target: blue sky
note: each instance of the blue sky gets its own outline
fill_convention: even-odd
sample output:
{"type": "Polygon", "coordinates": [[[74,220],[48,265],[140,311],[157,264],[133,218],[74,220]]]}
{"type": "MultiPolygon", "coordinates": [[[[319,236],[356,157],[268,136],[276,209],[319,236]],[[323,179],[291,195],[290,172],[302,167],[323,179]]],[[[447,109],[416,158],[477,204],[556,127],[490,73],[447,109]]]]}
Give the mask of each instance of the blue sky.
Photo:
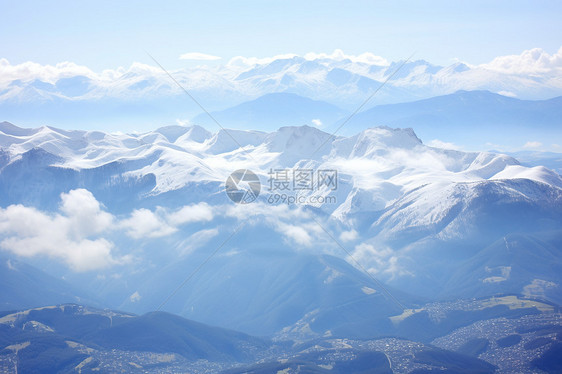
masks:
{"type": "Polygon", "coordinates": [[[118,66],[128,66],[135,61],[151,63],[144,51],[148,51],[169,68],[178,68],[195,62],[178,59],[179,55],[189,52],[200,52],[220,56],[224,62],[237,55],[263,57],[285,53],[330,52],[339,47],[349,54],[371,52],[391,60],[399,60],[416,51],[416,57],[444,65],[456,58],[475,64],[486,62],[499,55],[518,54],[527,49],[538,47],[554,53],[562,43],[562,1],[394,1],[310,1],[306,2],[296,1],[158,1],[121,2],[107,1],[1,1],[0,55],[13,63],[33,61],[43,64],[72,61],[97,71],[118,66]]]}

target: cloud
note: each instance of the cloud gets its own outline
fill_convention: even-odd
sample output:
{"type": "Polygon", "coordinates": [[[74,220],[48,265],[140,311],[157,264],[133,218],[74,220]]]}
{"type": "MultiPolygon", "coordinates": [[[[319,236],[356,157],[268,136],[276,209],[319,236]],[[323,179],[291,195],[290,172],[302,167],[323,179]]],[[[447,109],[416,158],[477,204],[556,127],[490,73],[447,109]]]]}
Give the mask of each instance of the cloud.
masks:
{"type": "Polygon", "coordinates": [[[135,291],[131,296],[130,294],[129,300],[133,303],[140,301],[141,297],[138,291],[135,291]]]}
{"type": "Polygon", "coordinates": [[[353,229],[349,231],[342,231],[340,235],[340,240],[344,241],[344,242],[356,240],[358,236],[358,232],[355,230],[353,229]]]}
{"type": "Polygon", "coordinates": [[[90,191],[83,189],[72,190],[65,194],[61,194],[61,202],[60,211],[69,217],[74,217],[70,222],[71,226],[69,228],[73,236],[77,238],[86,237],[105,231],[113,224],[114,219],[112,215],[106,212],[101,210],[101,206],[90,191]]]}
{"type": "Polygon", "coordinates": [[[532,149],[541,147],[543,144],[541,142],[537,141],[527,141],[523,146],[523,148],[530,148],[532,149]]]}
{"type": "Polygon", "coordinates": [[[6,265],[8,269],[16,271],[18,270],[12,263],[9,258],[6,262],[6,265]]]}
{"type": "Polygon", "coordinates": [[[311,214],[300,206],[292,208],[286,204],[280,204],[276,205],[266,204],[262,202],[255,202],[255,203],[243,205],[228,205],[224,213],[226,216],[235,218],[242,220],[252,216],[256,216],[260,215],[270,220],[275,219],[275,220],[282,219],[286,221],[293,222],[299,221],[310,218],[311,214]]]}
{"type": "Polygon", "coordinates": [[[60,213],[50,215],[33,208],[20,205],[12,205],[4,209],[0,209],[0,234],[3,238],[0,243],[0,247],[20,256],[27,257],[42,255],[62,260],[70,266],[74,271],[86,271],[104,268],[116,264],[127,262],[131,259],[126,256],[115,258],[112,253],[113,243],[103,238],[97,238],[96,235],[110,228],[113,222],[113,217],[102,210],[99,204],[90,192],[82,189],[61,194],[61,200],[60,213]]]}
{"type": "Polygon", "coordinates": [[[227,65],[233,67],[249,67],[251,66],[268,64],[276,60],[283,59],[291,59],[297,57],[301,57],[309,61],[323,59],[331,59],[337,61],[349,60],[358,63],[364,63],[372,65],[388,66],[389,62],[381,56],[378,56],[368,52],[357,55],[351,55],[345,54],[341,49],[337,49],[330,53],[320,53],[310,52],[301,56],[291,53],[281,54],[270,57],[261,58],[255,57],[249,57],[237,56],[230,59],[227,65]]]}
{"type": "Polygon", "coordinates": [[[460,150],[463,148],[451,142],[445,142],[437,139],[433,139],[427,143],[428,146],[437,148],[455,150],[460,150]]]}
{"type": "Polygon", "coordinates": [[[503,90],[498,92],[496,92],[500,95],[508,97],[516,98],[517,96],[516,94],[510,91],[507,91],[503,90]]]}
{"type": "Polygon", "coordinates": [[[398,276],[413,276],[413,273],[407,270],[402,266],[399,264],[400,260],[400,258],[396,256],[391,256],[388,261],[388,264],[386,268],[383,272],[390,275],[392,279],[398,276]]]}
{"type": "Polygon", "coordinates": [[[147,209],[141,209],[135,210],[131,213],[130,217],[119,222],[119,227],[125,229],[127,234],[134,239],[151,238],[157,238],[170,235],[178,231],[178,226],[186,225],[190,223],[211,221],[214,217],[213,208],[204,202],[188,205],[186,205],[175,211],[171,212],[166,209],[159,207],[154,211],[147,209]]]}
{"type": "MultiPolygon", "coordinates": [[[[7,89],[6,93],[2,95],[2,99],[27,99],[25,85],[38,81],[54,85],[62,78],[87,77],[89,89],[80,99],[91,99],[111,97],[125,97],[130,98],[143,97],[150,93],[159,95],[167,93],[179,93],[179,88],[165,84],[166,75],[159,67],[136,62],[132,63],[129,68],[118,67],[114,69],[107,69],[97,73],[87,67],[70,62],[62,62],[55,65],[43,65],[33,62],[27,62],[12,65],[7,59],[0,59],[0,89],[7,89]],[[139,83],[143,88],[138,88],[139,83]]],[[[63,95],[59,91],[57,95],[63,95]]]]}
{"type": "Polygon", "coordinates": [[[523,51],[520,55],[512,55],[497,57],[490,62],[490,63],[479,65],[479,67],[509,74],[539,74],[560,71],[562,70],[562,46],[557,52],[551,55],[542,49],[538,48],[523,51]]]}
{"type": "Polygon", "coordinates": [[[131,217],[121,222],[120,226],[127,230],[127,235],[128,235],[135,239],[146,238],[156,238],[169,235],[177,231],[177,228],[168,225],[164,218],[153,212],[147,209],[139,209],[132,212],[131,217]]]}
{"type": "Polygon", "coordinates": [[[390,256],[393,252],[388,248],[376,248],[372,244],[362,243],[358,245],[354,249],[353,255],[356,260],[360,262],[372,260],[374,259],[378,264],[384,264],[380,261],[390,256]]]}
{"type": "Polygon", "coordinates": [[[318,242],[320,236],[325,235],[321,227],[311,219],[311,213],[307,211],[300,206],[292,207],[286,204],[272,205],[259,202],[246,205],[228,206],[224,214],[228,217],[232,217],[241,220],[248,220],[258,222],[264,222],[274,230],[282,235],[285,240],[292,242],[304,247],[310,247],[315,241],[318,242]]]}
{"type": "Polygon", "coordinates": [[[387,66],[390,64],[387,60],[380,56],[375,55],[369,52],[364,53],[357,55],[348,55],[344,53],[341,49],[335,49],[331,54],[323,53],[317,53],[311,52],[304,55],[304,58],[308,60],[325,59],[330,59],[338,61],[347,60],[354,62],[364,63],[372,65],[387,66]]]}
{"type": "Polygon", "coordinates": [[[313,124],[318,127],[321,127],[322,125],[322,121],[319,119],[312,119],[311,123],[312,121],[312,125],[313,124]]]}
{"type": "MultiPolygon", "coordinates": [[[[61,78],[86,77],[87,81],[83,95],[72,97],[73,100],[91,100],[113,98],[132,100],[141,99],[151,99],[181,94],[181,89],[169,82],[169,77],[157,66],[134,62],[128,67],[119,67],[94,72],[88,67],[67,61],[51,65],[44,65],[29,61],[18,64],[12,64],[4,57],[0,62],[0,82],[1,100],[42,100],[51,97],[60,98],[69,93],[59,87],[37,88],[38,81],[55,85],[61,78]]],[[[522,97],[528,95],[538,98],[545,95],[549,96],[561,86],[558,78],[562,73],[562,48],[555,53],[550,54],[539,48],[525,51],[519,55],[501,56],[485,64],[470,66],[472,72],[463,73],[459,78],[455,73],[450,77],[441,76],[437,81],[431,80],[418,82],[425,87],[434,88],[438,91],[486,89],[508,96],[515,94],[522,97]],[[522,76],[503,80],[495,72],[522,76]],[[521,90],[523,81],[523,86],[538,84],[532,91],[521,90]]],[[[332,59],[340,66],[349,63],[382,66],[389,66],[389,61],[382,57],[369,52],[358,54],[346,54],[339,48],[330,53],[320,53],[312,52],[301,55],[290,53],[267,57],[251,57],[237,56],[230,59],[225,66],[218,68],[205,66],[205,62],[217,61],[221,57],[198,52],[185,53],[178,57],[187,60],[193,60],[203,62],[197,68],[179,69],[174,74],[182,85],[188,89],[198,90],[218,86],[236,91],[246,98],[261,93],[246,83],[233,78],[255,66],[268,64],[278,59],[287,59],[298,58],[306,60],[313,60],[325,65],[324,59],[332,59]]],[[[352,67],[351,71],[366,73],[364,67],[352,67]]],[[[314,96],[323,95],[317,92],[314,96]]]]}
{"type": "Polygon", "coordinates": [[[215,228],[211,229],[206,229],[198,231],[193,234],[179,245],[178,246],[181,255],[185,255],[190,253],[206,244],[219,233],[218,229],[215,228]]]}
{"type": "Polygon", "coordinates": [[[54,65],[43,65],[30,61],[19,64],[13,65],[5,58],[0,58],[0,85],[9,83],[16,80],[32,81],[36,79],[53,84],[59,79],[77,76],[85,76],[89,78],[96,78],[96,73],[84,66],[78,65],[72,62],[61,62],[54,65]]]}
{"type": "Polygon", "coordinates": [[[157,208],[154,212],[147,209],[142,209],[134,210],[130,217],[120,222],[120,227],[124,228],[129,236],[135,239],[148,238],[157,238],[170,235],[178,231],[178,226],[184,225],[189,223],[211,221],[214,215],[211,207],[205,201],[197,204],[187,205],[174,212],[170,212],[161,208],[157,208]]]}
{"type": "Polygon", "coordinates": [[[405,270],[399,263],[401,258],[394,254],[394,251],[386,247],[376,247],[370,244],[362,243],[355,247],[353,253],[353,257],[358,263],[367,265],[369,272],[376,274],[384,274],[389,275],[391,280],[397,276],[412,275],[409,271],[405,270]]]}
{"type": "Polygon", "coordinates": [[[178,126],[182,126],[187,127],[192,125],[190,120],[188,119],[183,119],[183,120],[178,118],[177,120],[176,118],[176,123],[178,126]]]}
{"type": "MultiPolygon", "coordinates": [[[[127,235],[135,239],[158,238],[175,233],[180,225],[196,222],[209,221],[213,219],[213,210],[205,203],[191,204],[171,213],[159,207],[154,211],[143,209],[134,210],[126,219],[119,219],[106,212],[90,191],[83,189],[76,189],[60,195],[61,201],[58,212],[52,214],[39,211],[35,208],[21,205],[11,205],[4,209],[0,208],[0,248],[23,257],[45,256],[61,260],[74,270],[80,272],[101,269],[114,265],[128,263],[133,258],[129,255],[115,256],[113,242],[104,237],[119,229],[124,229],[127,235]]],[[[201,230],[190,237],[194,245],[201,245],[218,233],[213,230],[201,230]]]]}
{"type": "Polygon", "coordinates": [[[303,227],[284,223],[282,222],[278,222],[275,228],[276,230],[288,238],[292,240],[297,244],[302,245],[307,247],[312,244],[312,237],[303,227]]]}
{"type": "Polygon", "coordinates": [[[222,57],[196,52],[192,52],[188,53],[185,53],[181,55],[180,55],[179,59],[186,60],[200,60],[207,61],[220,60],[221,58],[222,57]]]}
{"type": "Polygon", "coordinates": [[[211,207],[205,202],[201,202],[201,203],[185,206],[176,212],[169,214],[167,219],[170,224],[176,226],[182,225],[188,223],[205,221],[209,221],[213,219],[213,211],[211,207]]]}

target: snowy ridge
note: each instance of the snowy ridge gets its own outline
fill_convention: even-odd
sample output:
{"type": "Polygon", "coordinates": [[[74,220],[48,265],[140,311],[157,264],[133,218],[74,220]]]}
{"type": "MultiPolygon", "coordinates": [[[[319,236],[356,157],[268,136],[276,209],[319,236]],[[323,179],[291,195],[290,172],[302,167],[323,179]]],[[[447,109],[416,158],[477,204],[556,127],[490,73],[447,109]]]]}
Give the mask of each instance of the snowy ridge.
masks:
{"type": "Polygon", "coordinates": [[[40,148],[62,159],[55,165],[77,170],[99,167],[113,162],[136,161],[136,168],[128,171],[127,176],[141,177],[148,174],[156,175],[156,185],[152,193],[158,194],[179,189],[189,183],[222,182],[233,171],[240,168],[249,168],[266,178],[270,168],[291,168],[304,165],[325,169],[335,169],[339,172],[343,191],[351,191],[345,196],[340,196],[339,206],[330,208],[332,213],[341,218],[351,211],[384,209],[401,196],[427,185],[449,188],[459,183],[521,179],[528,179],[562,189],[562,180],[558,174],[543,167],[528,168],[521,166],[513,157],[485,152],[464,152],[445,150],[424,145],[411,129],[396,129],[381,127],[367,129],[351,137],[334,137],[318,129],[307,126],[281,128],[277,131],[269,133],[257,131],[221,130],[213,134],[198,126],[185,127],[177,126],[162,128],[144,134],[127,134],[80,131],[67,131],[49,127],[34,129],[22,129],[5,122],[0,125],[0,147],[9,154],[12,162],[31,149],[40,148]]]}

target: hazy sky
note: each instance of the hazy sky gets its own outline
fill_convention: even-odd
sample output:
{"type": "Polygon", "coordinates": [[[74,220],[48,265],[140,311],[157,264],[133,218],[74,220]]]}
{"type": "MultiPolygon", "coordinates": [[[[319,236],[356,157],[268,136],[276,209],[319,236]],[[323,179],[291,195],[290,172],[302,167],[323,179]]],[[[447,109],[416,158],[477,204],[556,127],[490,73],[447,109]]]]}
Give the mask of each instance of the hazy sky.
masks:
{"type": "Polygon", "coordinates": [[[338,48],[349,54],[371,52],[391,60],[403,59],[416,51],[416,57],[444,65],[452,62],[455,58],[475,64],[486,62],[499,55],[518,54],[527,49],[539,47],[551,53],[557,51],[562,44],[562,1],[556,1],[400,1],[214,1],[141,1],[128,3],[113,1],[10,1],[0,0],[0,57],[6,58],[13,64],[31,60],[43,64],[72,61],[96,70],[130,65],[134,61],[152,63],[144,52],[148,51],[171,69],[195,63],[178,59],[182,53],[197,52],[220,56],[224,63],[233,56],[262,57],[285,53],[330,52],[338,48]]]}

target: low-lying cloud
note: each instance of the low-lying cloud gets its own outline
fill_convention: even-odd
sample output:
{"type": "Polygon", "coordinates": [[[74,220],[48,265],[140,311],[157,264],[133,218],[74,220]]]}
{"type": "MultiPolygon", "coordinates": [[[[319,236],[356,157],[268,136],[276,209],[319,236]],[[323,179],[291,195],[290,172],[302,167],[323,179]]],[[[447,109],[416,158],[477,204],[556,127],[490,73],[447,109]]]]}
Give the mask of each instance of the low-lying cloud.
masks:
{"type": "Polygon", "coordinates": [[[111,227],[114,217],[103,211],[95,198],[89,191],[80,189],[61,194],[62,202],[59,213],[52,215],[40,211],[32,207],[26,207],[22,205],[12,205],[4,209],[0,209],[0,234],[4,237],[0,242],[0,248],[24,257],[43,255],[61,260],[75,271],[85,271],[103,268],[112,265],[129,261],[127,256],[115,257],[112,252],[114,246],[112,242],[96,236],[111,227]]]}
{"type": "Polygon", "coordinates": [[[540,48],[535,48],[523,51],[520,55],[510,55],[497,57],[487,64],[480,65],[480,66],[490,70],[494,70],[508,74],[537,74],[560,71],[562,70],[562,46],[556,53],[550,54],[540,48]]]}
{"type": "Polygon", "coordinates": [[[43,212],[35,208],[21,205],[11,205],[4,209],[0,208],[0,248],[23,257],[47,256],[64,262],[74,271],[81,272],[101,269],[109,266],[128,263],[132,260],[132,256],[118,254],[114,243],[106,237],[116,230],[122,230],[130,237],[134,239],[156,238],[173,234],[181,226],[189,223],[209,221],[213,219],[213,211],[206,203],[192,204],[172,212],[158,207],[155,211],[144,209],[134,210],[128,217],[119,219],[106,211],[89,190],[77,189],[61,194],[61,203],[57,213],[43,212]]]}

